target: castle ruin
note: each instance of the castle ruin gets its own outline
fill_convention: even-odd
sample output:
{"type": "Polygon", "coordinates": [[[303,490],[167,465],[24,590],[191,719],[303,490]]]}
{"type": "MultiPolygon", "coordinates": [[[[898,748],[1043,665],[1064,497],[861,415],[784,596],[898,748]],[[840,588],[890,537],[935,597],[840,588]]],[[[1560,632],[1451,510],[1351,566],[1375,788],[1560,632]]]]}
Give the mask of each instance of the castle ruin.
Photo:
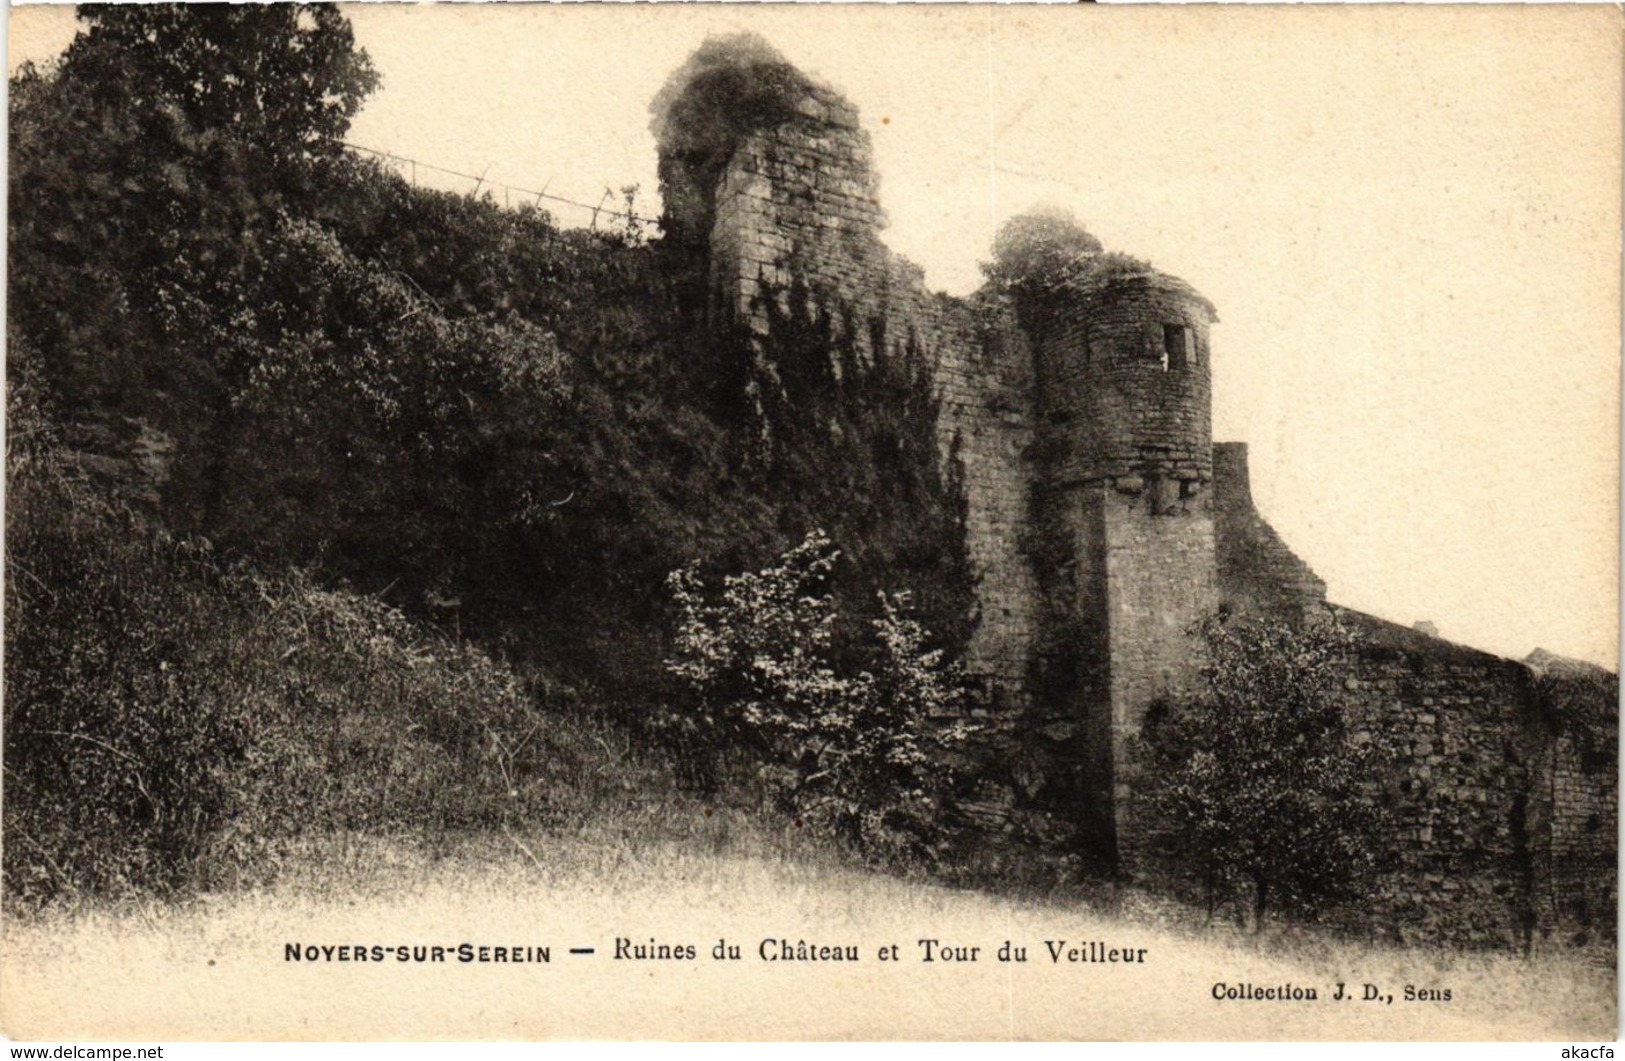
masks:
{"type": "Polygon", "coordinates": [[[995,692],[989,730],[996,765],[963,808],[993,839],[1097,852],[1109,866],[1135,872],[1146,826],[1137,821],[1130,743],[1153,701],[1197,692],[1204,652],[1192,624],[1220,607],[1297,619],[1332,612],[1356,637],[1343,688],[1355,732],[1382,730],[1403,753],[1403,775],[1388,793],[1395,810],[1381,919],[1397,938],[1511,944],[1533,938],[1611,939],[1616,901],[1617,696],[1586,665],[1552,659],[1515,662],[1327,603],[1324,582],[1285,545],[1252,503],[1245,443],[1212,441],[1211,412],[1214,306],[1185,282],[1148,268],[1122,268],[1061,283],[1020,306],[992,291],[961,300],[925,291],[921,270],[887,250],[869,140],[853,107],[833,91],[765,59],[772,92],[754,97],[726,78],[673,80],[665,106],[734,108],[689,150],[662,149],[668,235],[688,239],[703,257],[713,323],[765,341],[775,303],[798,291],[868,358],[900,357],[906,344],[926,354],[939,403],[937,435],[943,462],[956,461],[979,609],[966,663],[995,692]]]}

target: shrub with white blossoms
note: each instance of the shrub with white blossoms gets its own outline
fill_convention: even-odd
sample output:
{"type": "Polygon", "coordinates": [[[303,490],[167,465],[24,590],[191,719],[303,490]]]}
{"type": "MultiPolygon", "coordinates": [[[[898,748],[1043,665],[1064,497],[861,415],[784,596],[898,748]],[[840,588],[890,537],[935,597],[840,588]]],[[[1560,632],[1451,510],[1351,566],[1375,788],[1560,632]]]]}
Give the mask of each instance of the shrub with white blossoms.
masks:
{"type": "Polygon", "coordinates": [[[665,719],[714,782],[717,763],[735,749],[748,749],[760,764],[759,775],[783,806],[801,819],[846,838],[868,855],[929,859],[943,839],[943,807],[951,772],[932,750],[962,741],[970,731],[963,718],[968,693],[961,673],[939,649],[928,649],[929,632],[908,614],[908,593],[880,593],[881,616],[874,621],[875,669],[842,674],[831,653],[838,614],[827,583],[840,553],[823,531],[814,531],[771,567],[725,578],[721,598],[712,602],[693,566],[673,571],[667,582],[679,612],[677,637],[666,668],[682,682],[689,697],[665,719]]]}

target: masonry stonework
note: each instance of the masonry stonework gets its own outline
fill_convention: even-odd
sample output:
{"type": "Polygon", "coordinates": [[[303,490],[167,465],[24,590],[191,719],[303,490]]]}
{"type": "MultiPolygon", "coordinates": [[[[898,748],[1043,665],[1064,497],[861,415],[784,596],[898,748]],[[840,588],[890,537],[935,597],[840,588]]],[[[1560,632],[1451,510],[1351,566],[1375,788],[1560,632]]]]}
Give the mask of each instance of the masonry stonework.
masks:
{"type": "Polygon", "coordinates": [[[1093,281],[1064,284],[1023,307],[995,289],[960,300],[926,292],[921,271],[886,248],[870,143],[854,108],[829,89],[810,85],[780,119],[740,134],[719,170],[683,172],[681,159],[662,158],[662,173],[678,183],[715,179],[709,212],[676,224],[710,226],[706,246],[713,323],[751,337],[754,386],[772,386],[777,374],[764,343],[772,317],[800,299],[865,359],[919,355],[930,367],[938,403],[938,456],[964,489],[966,540],[979,602],[965,663],[986,682],[994,708],[986,729],[1000,763],[960,807],[994,842],[1082,854],[1101,867],[1137,874],[1144,827],[1137,823],[1130,742],[1154,699],[1197,695],[1204,661],[1192,624],[1218,607],[1297,620],[1332,612],[1355,637],[1341,692],[1357,740],[1380,736],[1401,750],[1401,766],[1382,786],[1395,811],[1374,922],[1397,938],[1514,945],[1544,938],[1571,942],[1611,938],[1616,894],[1617,688],[1612,675],[1565,660],[1512,662],[1326,603],[1324,582],[1283,542],[1252,503],[1244,443],[1212,443],[1211,406],[1213,306],[1187,284],[1149,269],[1124,269],[1093,281]]]}
{"type": "Polygon", "coordinates": [[[1214,485],[1218,571],[1222,596],[1228,606],[1239,611],[1285,619],[1301,619],[1325,605],[1326,585],[1284,542],[1256,509],[1251,495],[1247,445],[1241,442],[1217,443],[1213,449],[1214,485]]]}
{"type": "MultiPolygon", "coordinates": [[[[937,436],[945,465],[952,459],[966,495],[969,555],[981,582],[979,622],[969,650],[969,664],[1010,698],[1017,697],[1030,663],[1036,607],[1033,573],[1019,546],[1027,532],[1027,453],[1033,434],[1031,359],[1025,336],[997,309],[928,293],[920,268],[888,250],[878,238],[883,219],[870,162],[870,142],[852,106],[816,86],[786,122],[748,134],[738,145],[719,182],[709,247],[712,302],[719,326],[740,328],[759,341],[768,335],[774,313],[789,314],[792,298],[805,298],[814,317],[828,320],[834,336],[851,340],[860,358],[900,357],[912,344],[932,365],[939,405],[937,436]]],[[[759,363],[755,378],[771,386],[775,366],[759,363]]]]}

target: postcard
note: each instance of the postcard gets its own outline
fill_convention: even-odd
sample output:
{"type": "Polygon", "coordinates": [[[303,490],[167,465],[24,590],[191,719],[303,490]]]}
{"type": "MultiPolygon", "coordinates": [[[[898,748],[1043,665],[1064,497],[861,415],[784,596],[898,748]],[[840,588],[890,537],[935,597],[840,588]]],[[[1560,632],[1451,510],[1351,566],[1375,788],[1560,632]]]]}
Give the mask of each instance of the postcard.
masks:
{"type": "Polygon", "coordinates": [[[1617,1033],[1621,34],[1614,6],[265,5],[13,6],[9,50],[3,1033],[23,1040],[1613,1040],[1617,1033]]]}

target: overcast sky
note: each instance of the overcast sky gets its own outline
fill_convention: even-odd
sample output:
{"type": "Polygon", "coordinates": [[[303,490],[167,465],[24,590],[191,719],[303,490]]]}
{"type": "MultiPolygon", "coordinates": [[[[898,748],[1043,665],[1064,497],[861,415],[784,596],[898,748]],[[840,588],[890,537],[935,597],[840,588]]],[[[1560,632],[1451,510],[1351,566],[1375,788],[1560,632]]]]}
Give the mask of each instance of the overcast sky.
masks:
{"type": "MultiPolygon", "coordinates": [[[[1449,638],[1521,658],[1536,646],[1617,666],[1620,75],[1616,8],[919,8],[365,5],[348,10],[384,81],[352,127],[352,141],[496,181],[596,202],[606,188],[638,183],[643,212],[659,212],[647,105],[668,73],[710,33],[752,29],[856,102],[874,141],[890,245],[925,266],[930,284],[956,294],[971,290],[998,224],[1037,203],[1070,207],[1106,243],[1190,280],[1219,306],[1214,338],[1215,439],[1250,442],[1256,500],[1283,537],[1327,580],[1332,600],[1405,623],[1428,618],[1449,638]]],[[[14,7],[11,60],[49,57],[72,35],[65,12],[14,7]]]]}

